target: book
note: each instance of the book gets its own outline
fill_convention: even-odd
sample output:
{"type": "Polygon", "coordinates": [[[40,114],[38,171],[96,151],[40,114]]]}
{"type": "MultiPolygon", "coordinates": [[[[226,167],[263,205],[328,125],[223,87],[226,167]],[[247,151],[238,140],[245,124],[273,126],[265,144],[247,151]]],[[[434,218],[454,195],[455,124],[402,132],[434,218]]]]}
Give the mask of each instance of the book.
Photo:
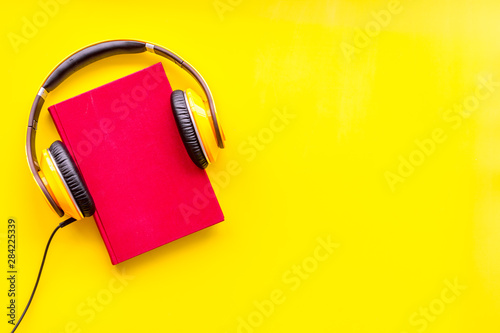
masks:
{"type": "Polygon", "coordinates": [[[58,132],[73,158],[85,181],[96,205],[94,218],[103,239],[113,265],[225,220],[223,214],[205,171],[196,167],[187,154],[177,128],[170,104],[171,87],[161,63],[152,66],[51,106],[49,110],[58,132]]]}

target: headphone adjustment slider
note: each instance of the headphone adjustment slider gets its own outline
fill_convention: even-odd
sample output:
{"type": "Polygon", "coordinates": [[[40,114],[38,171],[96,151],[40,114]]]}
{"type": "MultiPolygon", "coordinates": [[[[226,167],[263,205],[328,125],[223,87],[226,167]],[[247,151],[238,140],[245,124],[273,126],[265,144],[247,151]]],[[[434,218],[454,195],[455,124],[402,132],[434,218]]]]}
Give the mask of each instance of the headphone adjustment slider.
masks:
{"type": "Polygon", "coordinates": [[[45,88],[43,87],[41,87],[38,93],[39,96],[45,100],[46,100],[48,94],[45,88]]]}
{"type": "Polygon", "coordinates": [[[147,51],[153,53],[155,53],[154,48],[155,50],[155,46],[154,45],[150,43],[146,43],[145,46],[147,51]]]}

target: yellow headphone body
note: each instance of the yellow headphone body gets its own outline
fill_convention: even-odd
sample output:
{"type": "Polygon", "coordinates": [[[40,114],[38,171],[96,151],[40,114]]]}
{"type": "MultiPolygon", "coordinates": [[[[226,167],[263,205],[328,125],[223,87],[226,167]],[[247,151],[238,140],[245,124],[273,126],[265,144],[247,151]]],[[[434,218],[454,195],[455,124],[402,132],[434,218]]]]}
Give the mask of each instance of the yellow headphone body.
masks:
{"type": "Polygon", "coordinates": [[[40,169],[39,174],[41,178],[52,197],[66,214],[78,220],[82,219],[84,217],[73,197],[72,194],[62,176],[60,171],[51,156],[48,149],[43,149],[42,153],[42,157],[40,161],[40,169]]]}
{"type": "MultiPolygon", "coordinates": [[[[203,148],[209,164],[213,163],[216,161],[219,151],[216,139],[215,132],[211,118],[211,113],[207,111],[208,109],[206,102],[198,95],[192,89],[188,88],[185,93],[188,107],[193,117],[192,120],[198,133],[199,140],[201,140],[203,148]]],[[[219,125],[221,129],[222,138],[225,142],[225,136],[219,121],[219,125]]]]}

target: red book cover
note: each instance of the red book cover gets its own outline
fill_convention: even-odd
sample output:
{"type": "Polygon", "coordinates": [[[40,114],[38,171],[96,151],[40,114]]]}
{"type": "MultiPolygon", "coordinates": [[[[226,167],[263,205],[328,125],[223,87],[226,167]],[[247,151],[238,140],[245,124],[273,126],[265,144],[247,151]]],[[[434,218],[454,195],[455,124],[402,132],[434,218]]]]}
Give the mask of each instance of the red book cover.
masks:
{"type": "Polygon", "coordinates": [[[152,66],[62,102],[48,108],[60,135],[74,159],[88,187],[97,208],[94,217],[113,264],[116,264],[184,236],[222,221],[224,217],[205,171],[196,167],[187,154],[177,129],[170,105],[171,88],[161,63],[152,66]]]}

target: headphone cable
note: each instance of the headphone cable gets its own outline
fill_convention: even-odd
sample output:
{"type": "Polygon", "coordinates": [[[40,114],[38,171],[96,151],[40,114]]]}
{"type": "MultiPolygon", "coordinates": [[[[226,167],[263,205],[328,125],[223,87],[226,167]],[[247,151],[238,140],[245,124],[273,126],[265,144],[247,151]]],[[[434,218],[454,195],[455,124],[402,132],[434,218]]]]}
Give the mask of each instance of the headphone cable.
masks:
{"type": "Polygon", "coordinates": [[[14,333],[20,324],[26,313],[32,301],[38,285],[44,265],[45,261],[48,251],[49,247],[54,236],[59,229],[64,227],[76,221],[74,218],[70,218],[62,222],[55,228],[50,237],[47,243],[37,278],[32,292],[28,302],[22,314],[11,332],[12,333],[14,333]]]}

